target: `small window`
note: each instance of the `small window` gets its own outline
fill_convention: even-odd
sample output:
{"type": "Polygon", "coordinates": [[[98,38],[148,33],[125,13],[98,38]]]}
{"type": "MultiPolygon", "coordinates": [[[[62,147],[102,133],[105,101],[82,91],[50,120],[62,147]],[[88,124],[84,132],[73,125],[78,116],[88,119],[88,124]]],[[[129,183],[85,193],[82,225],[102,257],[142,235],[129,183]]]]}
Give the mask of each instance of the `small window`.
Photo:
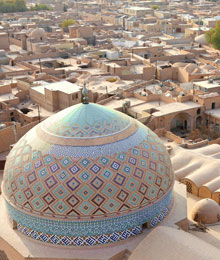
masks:
{"type": "Polygon", "coordinates": [[[76,95],[76,99],[78,99],[78,92],[76,95]]]}
{"type": "Polygon", "coordinates": [[[212,109],[215,109],[215,102],[213,102],[212,105],[212,109]]]}
{"type": "Polygon", "coordinates": [[[206,125],[208,128],[208,119],[206,119],[206,125]]]}
{"type": "Polygon", "coordinates": [[[73,93],[72,98],[73,101],[75,99],[75,95],[73,93]]]}
{"type": "Polygon", "coordinates": [[[197,115],[199,115],[201,113],[201,109],[199,108],[197,111],[197,115]]]}
{"type": "Polygon", "coordinates": [[[216,130],[219,131],[219,125],[220,124],[216,123],[216,130]]]}
{"type": "Polygon", "coordinates": [[[10,115],[13,116],[14,116],[14,112],[10,112],[10,115]]]}

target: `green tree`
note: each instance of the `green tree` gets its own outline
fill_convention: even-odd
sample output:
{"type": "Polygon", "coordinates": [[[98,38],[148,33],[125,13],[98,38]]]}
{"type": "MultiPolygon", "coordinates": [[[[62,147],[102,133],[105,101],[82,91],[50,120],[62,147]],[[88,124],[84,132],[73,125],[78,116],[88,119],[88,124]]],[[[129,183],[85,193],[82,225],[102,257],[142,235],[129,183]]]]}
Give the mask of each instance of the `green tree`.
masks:
{"type": "Polygon", "coordinates": [[[66,19],[68,20],[64,20],[61,25],[63,27],[61,28],[66,28],[71,25],[75,24],[75,21],[72,19],[66,19]]]}
{"type": "Polygon", "coordinates": [[[67,12],[67,5],[65,4],[63,4],[63,12],[67,12]]]}
{"type": "Polygon", "coordinates": [[[29,9],[32,11],[36,11],[45,10],[51,10],[53,9],[49,6],[45,4],[37,4],[29,9]]]}
{"type": "Polygon", "coordinates": [[[159,9],[159,6],[155,5],[154,6],[153,4],[152,9],[155,10],[159,9]]]}
{"type": "Polygon", "coordinates": [[[26,4],[24,0],[5,0],[7,1],[0,0],[0,13],[4,13],[17,12],[22,12],[27,11],[27,9],[26,4]]]}
{"type": "Polygon", "coordinates": [[[215,28],[212,29],[205,34],[207,42],[210,44],[216,49],[220,50],[220,21],[217,21],[215,28]]]}

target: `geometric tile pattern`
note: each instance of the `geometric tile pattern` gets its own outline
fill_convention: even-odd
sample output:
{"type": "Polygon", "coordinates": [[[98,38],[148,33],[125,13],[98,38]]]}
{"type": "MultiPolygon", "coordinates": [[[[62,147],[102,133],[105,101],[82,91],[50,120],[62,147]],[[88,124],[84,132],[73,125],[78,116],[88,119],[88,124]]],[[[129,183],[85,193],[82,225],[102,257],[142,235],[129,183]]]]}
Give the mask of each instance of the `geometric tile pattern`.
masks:
{"type": "Polygon", "coordinates": [[[139,226],[126,230],[109,234],[105,234],[93,236],[84,237],[76,236],[78,237],[70,236],[65,236],[49,234],[33,230],[19,224],[18,224],[17,228],[19,232],[23,233],[26,236],[39,241],[55,245],[76,246],[89,246],[102,245],[110,243],[112,243],[130,238],[135,236],[141,233],[142,229],[142,228],[143,227],[139,226]]]}
{"type": "Polygon", "coordinates": [[[137,146],[128,150],[127,153],[115,153],[113,157],[106,155],[99,157],[94,160],[90,158],[73,159],[71,156],[67,157],[57,158],[53,155],[46,154],[42,156],[40,151],[38,151],[38,158],[23,162],[23,151],[31,158],[33,153],[31,146],[23,144],[16,149],[19,153],[15,153],[14,156],[9,155],[9,159],[6,164],[4,176],[4,187],[6,197],[18,207],[27,212],[31,209],[33,213],[50,215],[50,211],[52,216],[67,217],[72,214],[72,209],[74,209],[75,218],[95,218],[106,217],[115,213],[120,213],[124,214],[142,207],[147,206],[161,198],[169,191],[173,183],[173,174],[170,165],[169,157],[163,146],[158,143],[156,138],[152,135],[148,135],[146,139],[137,146]],[[69,199],[72,194],[77,197],[77,203],[73,203],[69,199]],[[153,158],[152,156],[152,148],[149,143],[154,145],[153,158]],[[21,156],[21,161],[18,163],[17,156],[21,156]],[[16,173],[19,168],[26,170],[16,173]]]}
{"type": "Polygon", "coordinates": [[[18,141],[9,154],[5,167],[3,181],[3,194],[7,202],[9,215],[19,224],[19,228],[26,235],[31,234],[31,237],[44,242],[50,241],[54,244],[80,244],[84,245],[111,242],[110,239],[125,239],[133,233],[132,229],[150,221],[155,222],[163,219],[166,213],[165,209],[171,203],[174,177],[169,156],[160,139],[150,130],[141,124],[127,116],[94,104],[85,105],[80,104],[61,112],[50,118],[34,128],[18,141]],[[39,138],[39,131],[46,131],[45,138],[39,138]],[[97,146],[95,138],[100,140],[97,146]],[[116,133],[116,141],[113,140],[116,133]],[[112,234],[106,237],[104,234],[112,234]],[[90,145],[86,146],[87,140],[90,145]],[[53,139],[47,141],[49,137],[53,139]]]}
{"type": "MultiPolygon", "coordinates": [[[[132,211],[123,215],[116,215],[114,214],[110,217],[101,217],[98,219],[89,219],[87,220],[80,218],[75,219],[76,215],[74,211],[74,206],[71,212],[72,216],[69,215],[69,219],[60,220],[56,218],[51,218],[50,215],[52,213],[48,213],[48,218],[42,218],[40,215],[38,216],[31,215],[31,213],[25,213],[15,208],[8,203],[6,203],[8,212],[11,217],[18,223],[28,228],[42,232],[50,234],[68,236],[89,236],[105,234],[112,233],[129,229],[135,226],[141,225],[150,221],[160,214],[165,208],[169,207],[172,203],[172,192],[169,192],[165,197],[147,207],[144,207],[134,212],[132,211]]],[[[79,203],[78,199],[73,195],[69,198],[69,202],[73,205],[78,205],[79,203]]],[[[103,198],[97,196],[95,200],[97,205],[103,203],[103,198]]],[[[126,205],[122,206],[126,209],[126,205]]],[[[91,210],[88,207],[87,210],[91,210]]],[[[127,197],[126,193],[124,196],[127,197]]],[[[125,198],[121,195],[123,199],[125,198]]],[[[86,203],[83,205],[86,206],[86,203]]]]}
{"type": "Polygon", "coordinates": [[[92,137],[98,137],[110,135],[118,132],[125,128],[129,125],[130,118],[116,111],[107,108],[103,109],[103,106],[98,106],[100,105],[90,103],[86,106],[82,104],[75,105],[75,106],[60,112],[52,116],[46,121],[44,126],[47,130],[49,132],[59,136],[79,138],[92,137]],[[56,124],[52,123],[56,121],[56,124]]]}
{"type": "Polygon", "coordinates": [[[161,223],[163,219],[167,216],[170,211],[172,207],[172,202],[167,206],[169,207],[166,207],[163,211],[162,210],[160,214],[156,216],[150,221],[149,222],[149,227],[153,228],[154,227],[160,223],[161,223]]]}

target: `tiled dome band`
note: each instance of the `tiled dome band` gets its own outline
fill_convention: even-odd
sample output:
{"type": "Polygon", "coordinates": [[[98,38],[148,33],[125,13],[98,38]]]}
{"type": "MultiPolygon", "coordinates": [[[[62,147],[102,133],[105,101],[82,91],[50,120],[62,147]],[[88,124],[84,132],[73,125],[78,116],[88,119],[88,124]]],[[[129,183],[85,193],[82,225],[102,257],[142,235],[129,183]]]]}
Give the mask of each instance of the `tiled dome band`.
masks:
{"type": "Polygon", "coordinates": [[[123,231],[124,230],[130,229],[148,222],[158,216],[167,208],[172,204],[172,192],[169,192],[165,197],[156,203],[150,206],[135,212],[122,216],[117,216],[109,218],[104,218],[99,220],[81,221],[73,221],[55,220],[32,216],[28,214],[21,212],[13,207],[7,202],[8,212],[11,218],[21,225],[36,231],[42,232],[50,234],[60,235],[67,236],[89,236],[105,234],[123,231]]]}

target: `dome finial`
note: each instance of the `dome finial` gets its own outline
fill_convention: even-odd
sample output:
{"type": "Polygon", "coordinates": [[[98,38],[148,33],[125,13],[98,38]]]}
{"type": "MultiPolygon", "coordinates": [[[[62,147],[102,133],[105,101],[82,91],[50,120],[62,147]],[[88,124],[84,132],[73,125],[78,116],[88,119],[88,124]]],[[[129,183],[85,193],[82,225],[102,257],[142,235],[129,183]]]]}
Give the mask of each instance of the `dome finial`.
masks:
{"type": "Polygon", "coordinates": [[[86,87],[86,82],[84,82],[82,92],[82,97],[83,95],[82,99],[82,103],[85,104],[89,104],[88,99],[88,91],[86,87]]]}

